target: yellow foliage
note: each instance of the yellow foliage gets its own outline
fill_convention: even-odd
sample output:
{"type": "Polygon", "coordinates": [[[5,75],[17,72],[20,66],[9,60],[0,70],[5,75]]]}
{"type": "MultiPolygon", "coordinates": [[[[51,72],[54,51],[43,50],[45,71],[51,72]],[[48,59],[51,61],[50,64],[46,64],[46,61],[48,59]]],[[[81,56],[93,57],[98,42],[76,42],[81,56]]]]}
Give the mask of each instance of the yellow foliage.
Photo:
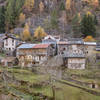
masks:
{"type": "Polygon", "coordinates": [[[93,4],[96,6],[99,6],[99,1],[97,0],[93,0],[93,4]]]}
{"type": "Polygon", "coordinates": [[[19,38],[19,35],[15,35],[16,38],[19,38]]]}
{"type": "Polygon", "coordinates": [[[87,2],[91,5],[98,6],[99,4],[99,0],[82,0],[87,2]]]}
{"type": "Polygon", "coordinates": [[[34,0],[25,0],[25,2],[24,7],[30,11],[33,9],[34,5],[34,0]]]}
{"type": "Polygon", "coordinates": [[[20,22],[24,22],[25,20],[25,14],[21,13],[20,12],[19,21],[20,22]]]}
{"type": "Polygon", "coordinates": [[[80,13],[78,13],[79,23],[81,22],[81,17],[80,13]]]}
{"type": "Polygon", "coordinates": [[[92,42],[96,40],[92,37],[92,36],[88,36],[83,40],[86,42],[92,42]]]}
{"type": "Polygon", "coordinates": [[[38,39],[40,39],[46,36],[47,35],[43,28],[40,26],[35,30],[34,35],[34,37],[38,39]]]}
{"type": "Polygon", "coordinates": [[[42,1],[41,1],[39,5],[40,12],[42,12],[44,9],[44,5],[42,1]]]}
{"type": "Polygon", "coordinates": [[[66,0],[66,9],[69,10],[70,10],[71,6],[71,0],[66,0]]]}
{"type": "Polygon", "coordinates": [[[23,32],[22,39],[25,40],[29,40],[31,38],[29,28],[28,24],[26,22],[23,32]]]}
{"type": "Polygon", "coordinates": [[[92,15],[93,14],[89,11],[88,10],[86,14],[88,15],[92,15]]]}

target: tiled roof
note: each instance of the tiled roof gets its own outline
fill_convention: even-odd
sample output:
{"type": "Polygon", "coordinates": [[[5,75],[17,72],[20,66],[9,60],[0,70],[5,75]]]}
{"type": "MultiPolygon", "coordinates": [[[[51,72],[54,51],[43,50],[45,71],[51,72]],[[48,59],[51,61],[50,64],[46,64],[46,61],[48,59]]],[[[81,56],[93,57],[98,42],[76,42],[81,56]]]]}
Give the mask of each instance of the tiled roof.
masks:
{"type": "Polygon", "coordinates": [[[63,55],[64,57],[71,58],[84,58],[85,56],[85,54],[81,53],[65,53],[67,54],[63,55]]]}
{"type": "Polygon", "coordinates": [[[51,44],[36,44],[36,45],[32,47],[34,48],[49,48],[47,47],[51,44]]]}

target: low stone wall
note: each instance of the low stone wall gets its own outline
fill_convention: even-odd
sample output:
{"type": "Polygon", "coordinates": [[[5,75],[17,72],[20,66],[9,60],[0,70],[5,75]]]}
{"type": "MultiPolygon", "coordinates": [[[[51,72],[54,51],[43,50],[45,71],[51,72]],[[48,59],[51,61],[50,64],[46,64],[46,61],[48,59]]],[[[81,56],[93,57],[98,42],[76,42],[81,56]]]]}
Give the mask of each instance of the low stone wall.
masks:
{"type": "Polygon", "coordinates": [[[91,88],[98,88],[99,89],[100,88],[97,83],[91,82],[84,82],[70,78],[66,78],[68,77],[64,78],[63,79],[74,83],[79,85],[84,86],[91,88]]]}
{"type": "Polygon", "coordinates": [[[63,84],[64,84],[74,87],[81,89],[87,92],[97,96],[100,96],[100,92],[94,91],[96,90],[92,90],[79,86],[75,85],[65,82],[58,80],[55,81],[62,83],[63,84]]]}

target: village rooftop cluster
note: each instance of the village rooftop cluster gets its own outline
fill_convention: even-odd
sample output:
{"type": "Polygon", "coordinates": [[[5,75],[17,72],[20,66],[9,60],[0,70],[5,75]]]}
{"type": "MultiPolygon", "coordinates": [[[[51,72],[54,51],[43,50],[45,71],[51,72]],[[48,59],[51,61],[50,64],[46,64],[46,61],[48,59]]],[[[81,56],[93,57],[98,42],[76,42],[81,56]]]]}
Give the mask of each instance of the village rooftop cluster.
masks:
{"type": "MultiPolygon", "coordinates": [[[[48,35],[42,39],[42,42],[33,44],[35,43],[24,42],[17,38],[13,35],[9,34],[1,34],[0,37],[0,46],[1,54],[4,53],[5,53],[5,57],[1,57],[1,64],[4,66],[14,66],[29,67],[33,67],[36,65],[41,66],[44,62],[48,62],[49,60],[54,58],[56,56],[61,57],[63,61],[64,62],[60,65],[67,67],[65,68],[74,69],[84,69],[91,64],[91,66],[97,62],[99,60],[100,56],[100,44],[95,42],[85,42],[83,39],[79,38],[61,38],[60,36],[56,36],[48,35]]],[[[54,62],[57,63],[57,62],[58,61],[54,62]]]]}

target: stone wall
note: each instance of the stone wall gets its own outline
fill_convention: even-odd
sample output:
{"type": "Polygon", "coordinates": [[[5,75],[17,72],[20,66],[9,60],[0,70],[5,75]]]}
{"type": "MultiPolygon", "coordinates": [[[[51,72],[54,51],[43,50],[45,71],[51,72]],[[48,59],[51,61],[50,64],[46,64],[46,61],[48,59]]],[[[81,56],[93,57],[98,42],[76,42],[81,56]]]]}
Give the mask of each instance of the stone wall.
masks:
{"type": "Polygon", "coordinates": [[[68,68],[71,69],[85,69],[85,58],[68,58],[68,68]]]}

